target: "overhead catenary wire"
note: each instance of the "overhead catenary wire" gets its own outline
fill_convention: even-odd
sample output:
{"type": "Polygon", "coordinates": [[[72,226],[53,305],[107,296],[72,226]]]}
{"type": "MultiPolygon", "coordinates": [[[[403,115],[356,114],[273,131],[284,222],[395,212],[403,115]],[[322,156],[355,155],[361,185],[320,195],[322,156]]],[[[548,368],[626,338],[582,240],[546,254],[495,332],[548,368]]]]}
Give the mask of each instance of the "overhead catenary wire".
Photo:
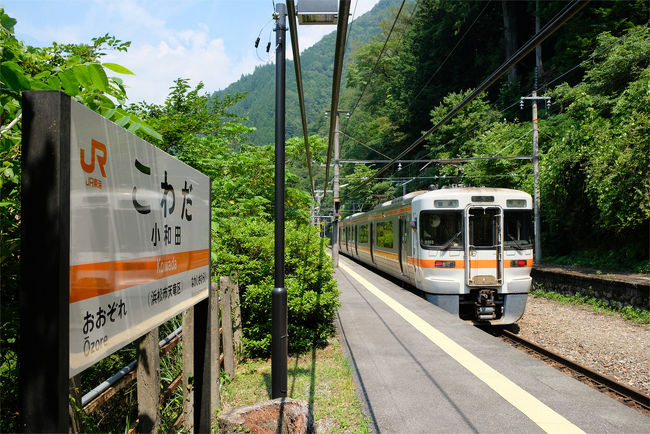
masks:
{"type": "Polygon", "coordinates": [[[309,142],[308,130],[306,118],[306,112],[304,98],[304,91],[302,79],[301,63],[300,58],[299,43],[297,34],[296,15],[294,0],[287,0],[287,4],[289,27],[291,39],[297,88],[301,117],[302,126],[305,146],[306,157],[312,197],[316,201],[314,180],[311,163],[311,156],[309,142]]]}
{"type": "MultiPolygon", "coordinates": [[[[554,83],[591,60],[602,52],[596,51],[589,56],[589,57],[562,73],[558,76],[542,84],[538,91],[542,88],[548,88],[548,86],[554,83]]],[[[450,139],[441,147],[444,147],[464,136],[481,128],[489,122],[494,121],[484,119],[482,123],[477,125],[470,129],[450,139]]],[[[623,35],[607,46],[606,50],[626,39],[631,35],[640,31],[645,27],[639,26],[623,35]]],[[[499,112],[504,112],[521,103],[518,97],[513,103],[506,107],[498,108],[493,103],[492,107],[499,112]]],[[[499,155],[503,151],[516,142],[529,135],[533,131],[530,130],[519,138],[507,145],[494,155],[499,155]]],[[[423,167],[419,169],[420,172],[424,171],[435,160],[424,160],[413,160],[413,164],[418,161],[427,163],[423,167]]],[[[362,145],[376,152],[380,152],[369,147],[355,138],[349,137],[353,140],[362,145]]],[[[542,130],[539,131],[550,139],[556,140],[547,134],[542,130]]],[[[405,162],[403,159],[397,162],[405,162]]],[[[644,24],[647,26],[650,22],[644,24]]],[[[470,165],[474,165],[471,161],[470,165]]]]}
{"type": "Polygon", "coordinates": [[[323,196],[320,200],[321,205],[324,201],[327,193],[327,187],[329,183],[329,171],[332,155],[336,125],[341,79],[346,38],[350,5],[350,0],[340,0],[337,24],[337,29],[334,62],[331,107],[330,112],[333,116],[330,116],[330,123],[327,156],[327,162],[323,196]]]}
{"type": "MultiPolygon", "coordinates": [[[[486,156],[484,157],[472,157],[458,158],[436,159],[415,159],[411,160],[407,159],[396,161],[399,163],[409,163],[413,164],[426,162],[444,164],[454,164],[474,161],[491,160],[517,160],[532,159],[532,156],[486,156]]],[[[338,161],[341,163],[368,164],[376,164],[387,163],[393,160],[356,160],[342,159],[338,161]]],[[[530,133],[526,133],[527,136],[530,133]]]]}
{"type": "Polygon", "coordinates": [[[350,139],[366,148],[383,156],[386,158],[390,159],[392,158],[375,149],[365,144],[359,140],[351,136],[343,131],[341,131],[341,133],[350,139]]]}
{"type": "Polygon", "coordinates": [[[403,0],[393,22],[393,23],[382,48],[380,52],[374,65],[369,78],[363,88],[359,97],[354,105],[350,111],[350,118],[364,95],[366,89],[371,81],[376,71],[378,65],[389,41],[389,40],[398,20],[406,0],[403,0]]]}
{"type": "Polygon", "coordinates": [[[375,178],[386,172],[396,161],[402,158],[422,143],[428,137],[445,124],[467,105],[488,88],[524,57],[535,49],[535,47],[547,38],[559,28],[568,20],[585,7],[589,0],[573,0],[565,6],[566,7],[538,33],[534,35],[531,39],[485,80],[459,104],[440,120],[438,123],[428,130],[390,162],[376,173],[354,189],[353,192],[358,190],[366,185],[375,178]]]}
{"type": "Polygon", "coordinates": [[[409,107],[413,105],[414,103],[424,90],[429,84],[437,75],[448,60],[453,54],[460,44],[465,38],[469,32],[483,14],[492,1],[489,0],[460,38],[452,49],[438,67],[435,72],[431,75],[427,81],[421,88],[417,95],[411,99],[409,107]]]}
{"type": "Polygon", "coordinates": [[[346,38],[344,53],[347,53],[349,45],[348,44],[350,36],[352,33],[352,29],[354,24],[354,20],[356,15],[356,9],[358,5],[358,0],[356,0],[352,15],[350,21],[349,27],[346,38]]]}

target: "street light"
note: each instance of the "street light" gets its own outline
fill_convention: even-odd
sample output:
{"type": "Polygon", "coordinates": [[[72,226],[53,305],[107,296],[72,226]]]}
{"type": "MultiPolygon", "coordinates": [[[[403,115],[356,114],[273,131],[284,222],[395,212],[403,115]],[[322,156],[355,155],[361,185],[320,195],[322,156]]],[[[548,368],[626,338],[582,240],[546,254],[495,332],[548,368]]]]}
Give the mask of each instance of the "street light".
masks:
{"type": "MultiPolygon", "coordinates": [[[[271,375],[272,387],[272,398],[282,398],[287,396],[288,318],[287,291],[285,287],[284,267],[285,263],[285,218],[284,214],[285,182],[285,101],[286,31],[287,6],[283,3],[277,2],[275,11],[276,27],[276,90],[275,113],[275,266],[274,274],[275,283],[272,295],[272,371],[271,375]]],[[[301,0],[298,14],[300,24],[333,24],[337,22],[338,9],[336,0],[301,0]]],[[[289,16],[289,22],[292,27],[295,23],[294,16],[289,16]]],[[[286,0],[290,3],[289,10],[293,10],[293,0],[286,0]]]]}
{"type": "Polygon", "coordinates": [[[300,0],[297,4],[296,14],[300,25],[332,25],[337,23],[338,15],[338,7],[337,0],[300,0]]]}

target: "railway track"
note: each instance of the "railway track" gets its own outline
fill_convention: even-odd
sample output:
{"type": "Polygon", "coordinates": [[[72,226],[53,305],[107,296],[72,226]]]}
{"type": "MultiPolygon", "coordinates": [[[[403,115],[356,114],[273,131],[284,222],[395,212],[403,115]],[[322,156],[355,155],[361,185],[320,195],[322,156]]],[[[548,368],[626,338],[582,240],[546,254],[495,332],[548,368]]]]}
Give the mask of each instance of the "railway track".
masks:
{"type": "Polygon", "coordinates": [[[490,328],[485,331],[505,341],[515,347],[528,353],[561,371],[598,390],[620,401],[626,405],[650,417],[650,396],[646,395],[642,392],[618,382],[612,378],[596,372],[591,369],[570,360],[552,351],[537,345],[503,328],[490,328]]]}

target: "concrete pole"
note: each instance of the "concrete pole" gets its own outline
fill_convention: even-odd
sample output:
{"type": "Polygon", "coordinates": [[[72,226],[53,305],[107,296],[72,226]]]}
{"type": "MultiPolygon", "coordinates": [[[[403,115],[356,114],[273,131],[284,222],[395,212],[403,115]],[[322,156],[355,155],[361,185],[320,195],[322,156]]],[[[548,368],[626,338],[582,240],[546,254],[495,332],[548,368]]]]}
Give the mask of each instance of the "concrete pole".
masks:
{"type": "MultiPolygon", "coordinates": [[[[535,52],[537,72],[538,76],[543,75],[542,58],[542,45],[541,43],[536,47],[535,52]]],[[[541,28],[541,20],[540,1],[536,0],[535,26],[535,33],[538,34],[541,28]]]]}
{"type": "Polygon", "coordinates": [[[334,165],[333,188],[334,214],[333,216],[332,235],[332,259],[334,268],[338,268],[339,256],[339,246],[338,242],[339,234],[339,225],[340,193],[340,165],[339,161],[340,157],[339,142],[339,131],[340,127],[338,111],[335,115],[336,117],[334,137],[334,165]]]}
{"type": "Polygon", "coordinates": [[[537,98],[537,93],[535,89],[532,94],[532,111],[533,133],[533,166],[534,188],[534,232],[535,240],[534,263],[540,263],[542,259],[541,237],[540,198],[539,175],[539,161],[538,138],[538,121],[537,98]]]}

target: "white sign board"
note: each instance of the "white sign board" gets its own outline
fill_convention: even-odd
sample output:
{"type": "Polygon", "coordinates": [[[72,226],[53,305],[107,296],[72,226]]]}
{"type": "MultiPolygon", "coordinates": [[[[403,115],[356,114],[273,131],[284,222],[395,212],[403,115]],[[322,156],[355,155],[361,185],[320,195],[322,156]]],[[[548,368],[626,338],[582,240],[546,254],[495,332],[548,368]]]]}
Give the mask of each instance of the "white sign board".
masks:
{"type": "Polygon", "coordinates": [[[208,296],[210,241],[210,181],[208,177],[92,111],[73,101],[71,105],[70,162],[70,297],[69,305],[70,378],[208,296]]]}

